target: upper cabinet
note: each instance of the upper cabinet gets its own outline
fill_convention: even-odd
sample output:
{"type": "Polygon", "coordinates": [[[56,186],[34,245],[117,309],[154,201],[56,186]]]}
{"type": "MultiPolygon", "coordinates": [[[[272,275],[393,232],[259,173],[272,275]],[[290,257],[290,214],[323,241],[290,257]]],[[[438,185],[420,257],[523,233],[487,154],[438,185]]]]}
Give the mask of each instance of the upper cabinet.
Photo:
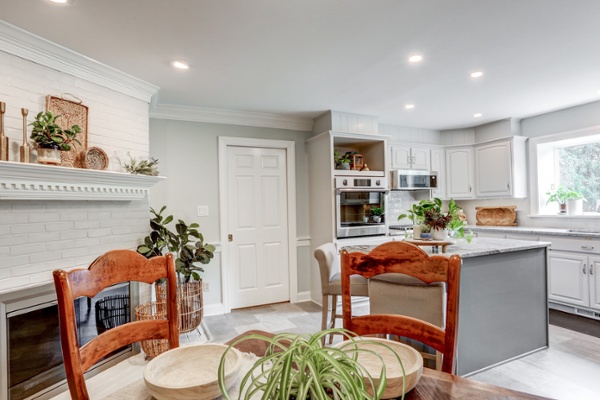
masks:
{"type": "Polygon", "coordinates": [[[362,155],[362,160],[369,170],[365,171],[334,170],[334,175],[357,175],[384,176],[386,163],[386,143],[384,138],[373,136],[353,134],[334,132],[330,132],[333,143],[333,147],[330,157],[331,162],[333,165],[333,151],[337,151],[341,155],[350,152],[362,155]]]}
{"type": "Polygon", "coordinates": [[[424,147],[410,147],[393,145],[395,146],[391,146],[391,168],[394,169],[430,170],[430,148],[424,147]]]}
{"type": "Polygon", "coordinates": [[[508,197],[523,198],[527,196],[526,177],[526,137],[515,136],[509,139],[501,140],[474,146],[475,158],[475,179],[476,197],[480,198],[489,197],[508,197]]]}
{"type": "Polygon", "coordinates": [[[445,157],[446,161],[446,194],[447,198],[464,199],[474,198],[475,194],[474,187],[474,159],[472,146],[464,146],[464,147],[447,148],[445,157]]]}

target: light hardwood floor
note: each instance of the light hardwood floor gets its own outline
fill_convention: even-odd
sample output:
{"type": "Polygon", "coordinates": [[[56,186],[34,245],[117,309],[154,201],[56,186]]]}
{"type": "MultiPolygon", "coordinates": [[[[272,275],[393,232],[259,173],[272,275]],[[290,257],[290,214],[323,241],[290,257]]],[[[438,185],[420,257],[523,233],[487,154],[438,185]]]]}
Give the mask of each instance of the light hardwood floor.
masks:
{"type": "MultiPolygon", "coordinates": [[[[470,376],[469,378],[517,390],[560,400],[600,400],[600,339],[550,325],[550,348],[470,376]]],[[[321,312],[320,306],[310,302],[295,304],[286,303],[240,310],[235,310],[230,314],[206,317],[205,321],[216,342],[224,342],[248,330],[257,329],[273,332],[312,333],[320,330],[321,312]]],[[[367,306],[357,309],[367,312],[367,306]]],[[[507,340],[518,340],[518,338],[507,338],[507,340]]]]}

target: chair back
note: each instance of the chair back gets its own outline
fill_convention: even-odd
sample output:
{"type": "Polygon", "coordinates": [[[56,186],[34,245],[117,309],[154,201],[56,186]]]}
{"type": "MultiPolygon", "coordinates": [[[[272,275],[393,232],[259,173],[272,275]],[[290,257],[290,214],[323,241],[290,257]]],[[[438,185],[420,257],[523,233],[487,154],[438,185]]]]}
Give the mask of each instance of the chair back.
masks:
{"type": "Polygon", "coordinates": [[[124,346],[146,339],[168,339],[171,349],[179,346],[175,268],[172,255],[154,257],[149,259],[132,250],[113,250],[99,257],[87,269],[77,269],[69,271],[55,270],[53,274],[58,304],[61,345],[69,389],[72,399],[85,400],[89,398],[83,374],[97,362],[112,352],[124,346]],[[167,319],[137,321],[118,326],[102,333],[80,348],[78,342],[74,299],[84,296],[91,298],[107,287],[120,282],[135,281],[151,284],[161,278],[168,278],[167,319]]]}
{"type": "Polygon", "coordinates": [[[318,262],[322,289],[322,295],[330,294],[329,284],[334,275],[340,272],[340,268],[336,248],[333,243],[325,243],[314,250],[314,256],[318,262]]]}
{"type": "Polygon", "coordinates": [[[418,247],[402,241],[384,243],[368,253],[341,251],[341,269],[343,322],[345,328],[359,335],[376,334],[392,334],[417,340],[432,347],[443,354],[442,371],[450,373],[455,373],[455,354],[458,324],[459,289],[461,258],[457,254],[450,257],[438,255],[430,256],[418,247]],[[353,316],[350,295],[350,276],[356,274],[360,275],[368,279],[384,273],[400,273],[414,277],[428,284],[439,282],[445,283],[447,292],[445,329],[428,322],[404,315],[388,314],[353,316]]]}

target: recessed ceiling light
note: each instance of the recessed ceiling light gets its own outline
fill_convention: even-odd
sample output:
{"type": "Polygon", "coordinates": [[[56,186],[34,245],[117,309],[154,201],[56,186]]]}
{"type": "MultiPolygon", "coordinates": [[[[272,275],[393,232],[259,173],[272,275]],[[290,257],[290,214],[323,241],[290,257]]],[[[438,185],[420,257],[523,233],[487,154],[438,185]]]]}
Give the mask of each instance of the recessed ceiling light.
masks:
{"type": "Polygon", "coordinates": [[[171,65],[176,68],[179,69],[186,70],[190,68],[190,66],[187,62],[179,60],[174,60],[176,61],[172,61],[171,65]]]}
{"type": "Polygon", "coordinates": [[[422,61],[422,56],[420,55],[413,55],[408,58],[409,63],[410,62],[415,63],[422,61]]]}
{"type": "Polygon", "coordinates": [[[50,1],[51,3],[60,4],[67,4],[72,3],[73,0],[47,0],[50,1]]]}
{"type": "Polygon", "coordinates": [[[477,113],[473,114],[473,116],[474,118],[478,118],[482,116],[482,114],[480,113],[477,113]]]}
{"type": "Polygon", "coordinates": [[[483,76],[483,72],[479,71],[477,71],[472,73],[469,75],[473,78],[478,78],[482,76],[483,76]]]}
{"type": "Polygon", "coordinates": [[[414,109],[415,105],[413,104],[407,104],[403,107],[408,110],[410,109],[414,109]]]}

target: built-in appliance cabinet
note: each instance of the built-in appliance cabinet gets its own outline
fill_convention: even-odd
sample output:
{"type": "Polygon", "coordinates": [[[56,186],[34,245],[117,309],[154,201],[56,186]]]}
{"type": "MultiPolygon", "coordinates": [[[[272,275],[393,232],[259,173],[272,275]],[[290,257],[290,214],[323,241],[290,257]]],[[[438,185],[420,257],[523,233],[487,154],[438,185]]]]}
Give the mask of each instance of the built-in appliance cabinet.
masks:
{"type": "Polygon", "coordinates": [[[549,268],[548,281],[549,301],[575,307],[577,312],[585,315],[585,309],[589,309],[589,313],[600,310],[600,241],[577,239],[549,238],[545,237],[541,240],[551,241],[552,245],[549,252],[549,268]]]}
{"type": "Polygon", "coordinates": [[[431,164],[431,149],[427,147],[412,147],[396,145],[391,145],[391,169],[401,169],[426,170],[430,170],[431,164]]]}
{"type": "Polygon", "coordinates": [[[461,199],[469,199],[474,198],[475,194],[474,187],[474,152],[472,146],[447,148],[445,156],[446,168],[446,195],[448,198],[461,199]]]}
{"type": "Polygon", "coordinates": [[[475,166],[475,193],[477,198],[489,198],[493,197],[512,198],[523,198],[527,196],[526,168],[526,137],[520,137],[516,136],[509,139],[501,140],[474,146],[475,166]]]}

